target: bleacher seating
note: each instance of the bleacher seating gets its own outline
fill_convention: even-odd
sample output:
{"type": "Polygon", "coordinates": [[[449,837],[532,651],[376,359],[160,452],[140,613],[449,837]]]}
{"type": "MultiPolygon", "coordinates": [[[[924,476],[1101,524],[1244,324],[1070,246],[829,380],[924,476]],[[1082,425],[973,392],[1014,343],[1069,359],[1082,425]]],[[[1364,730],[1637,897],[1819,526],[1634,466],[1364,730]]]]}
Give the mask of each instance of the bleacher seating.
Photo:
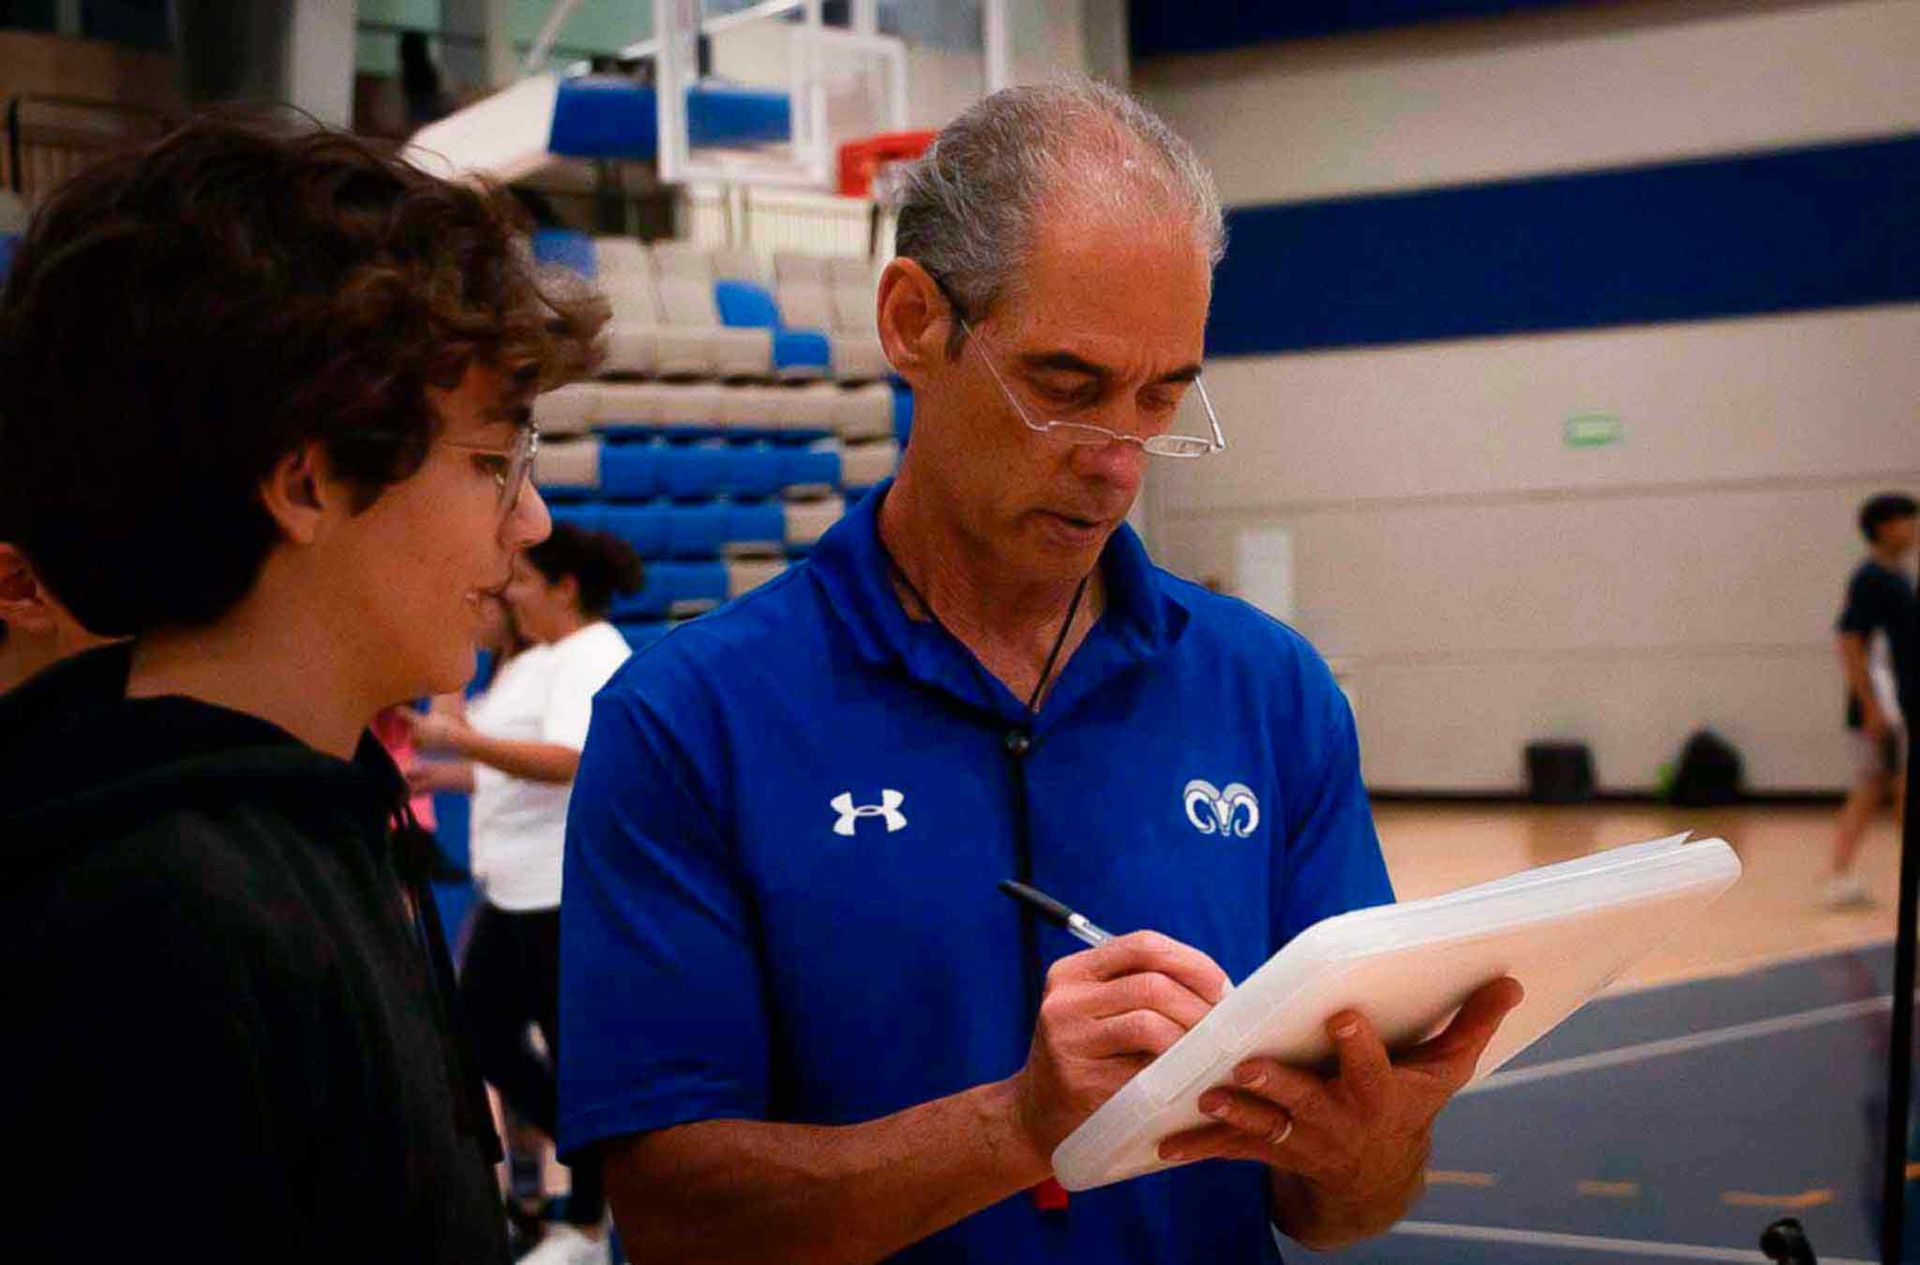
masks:
{"type": "Polygon", "coordinates": [[[904,432],[905,388],[891,380],[872,333],[873,269],[867,260],[827,260],[783,253],[769,260],[748,249],[708,250],[685,243],[573,236],[544,238],[540,257],[592,276],[613,307],[601,377],[540,396],[533,411],[545,437],[535,475],[556,520],[611,532],[630,542],[646,563],[645,587],[617,602],[613,617],[634,646],[649,644],[676,623],[763,582],[806,553],[843,513],[848,499],[880,483],[897,467],[904,432]]]}

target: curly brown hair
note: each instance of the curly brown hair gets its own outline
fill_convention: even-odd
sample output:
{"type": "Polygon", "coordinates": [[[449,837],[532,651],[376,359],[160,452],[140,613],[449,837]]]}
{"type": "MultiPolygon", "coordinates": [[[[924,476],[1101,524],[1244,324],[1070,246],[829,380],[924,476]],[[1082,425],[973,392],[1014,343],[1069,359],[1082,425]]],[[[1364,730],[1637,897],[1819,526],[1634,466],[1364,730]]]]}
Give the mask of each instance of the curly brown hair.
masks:
{"type": "Polygon", "coordinates": [[[588,371],[606,306],[581,280],[538,268],[529,250],[523,213],[502,189],[440,180],[355,137],[321,130],[295,134],[231,117],[200,117],[149,147],[95,164],[51,194],[19,243],[0,309],[0,515],[45,582],[89,629],[112,636],[208,624],[249,593],[279,534],[257,491],[284,456],[317,441],[362,510],[420,467],[439,428],[428,389],[453,387],[475,363],[504,373],[520,402],[588,371]]]}

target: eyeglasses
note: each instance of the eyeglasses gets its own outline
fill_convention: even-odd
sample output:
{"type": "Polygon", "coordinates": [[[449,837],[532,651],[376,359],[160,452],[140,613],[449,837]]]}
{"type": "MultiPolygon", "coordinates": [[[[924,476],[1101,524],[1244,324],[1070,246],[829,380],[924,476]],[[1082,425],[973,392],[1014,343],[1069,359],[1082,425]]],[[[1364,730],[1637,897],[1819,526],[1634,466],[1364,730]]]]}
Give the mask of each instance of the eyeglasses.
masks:
{"type": "MultiPolygon", "coordinates": [[[[1192,379],[1191,386],[1204,412],[1211,431],[1211,437],[1173,433],[1144,436],[1129,434],[1087,423],[1052,420],[1037,422],[1030,417],[995,365],[993,358],[983,352],[980,358],[1015,412],[1030,430],[1056,440],[1080,446],[1103,446],[1114,443],[1130,444],[1151,455],[1175,458],[1194,458],[1225,450],[1226,442],[1211,401],[1199,376],[1192,379]]],[[[954,304],[954,312],[962,327],[986,348],[990,345],[979,330],[972,326],[954,304]]]]}
{"type": "Polygon", "coordinates": [[[531,475],[540,446],[540,431],[530,423],[519,431],[511,448],[505,450],[481,444],[446,440],[439,441],[443,446],[493,458],[486,466],[497,488],[499,518],[503,522],[510,516],[518,504],[531,475]]]}

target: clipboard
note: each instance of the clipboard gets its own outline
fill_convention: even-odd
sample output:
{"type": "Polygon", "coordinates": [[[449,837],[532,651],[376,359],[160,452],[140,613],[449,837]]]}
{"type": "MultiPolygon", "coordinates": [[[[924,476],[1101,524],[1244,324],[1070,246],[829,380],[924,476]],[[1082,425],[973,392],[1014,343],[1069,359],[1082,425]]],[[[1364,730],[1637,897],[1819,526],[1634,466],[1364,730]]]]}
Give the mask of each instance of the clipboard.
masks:
{"type": "Polygon", "coordinates": [[[1069,1191],[1087,1190],[1173,1166],[1156,1155],[1159,1142],[1170,1135],[1213,1122],[1196,1105],[1204,1090],[1229,1082],[1234,1066],[1251,1057],[1271,1057],[1292,1066],[1331,1069],[1335,1055],[1324,1022],[1343,1008],[1365,1013],[1390,1049],[1404,1049],[1441,1030],[1476,989],[1506,974],[1520,980],[1527,997],[1505,1020],[1474,1070],[1478,1081],[1538,1040],[1684,926],[1739,879],[1742,864],[1727,843],[1717,839],[1691,842],[1682,834],[1527,871],[1436,897],[1342,914],[1309,927],[1232,991],[1175,1045],[1141,1071],[1057,1147],[1052,1158],[1056,1179],[1069,1191]]]}

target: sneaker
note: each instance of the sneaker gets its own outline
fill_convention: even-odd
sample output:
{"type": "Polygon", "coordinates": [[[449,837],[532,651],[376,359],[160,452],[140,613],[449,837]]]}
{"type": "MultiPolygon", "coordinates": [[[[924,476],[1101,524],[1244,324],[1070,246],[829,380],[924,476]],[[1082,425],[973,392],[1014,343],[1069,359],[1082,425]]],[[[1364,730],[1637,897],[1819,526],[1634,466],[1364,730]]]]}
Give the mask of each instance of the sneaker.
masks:
{"type": "Polygon", "coordinates": [[[1873,904],[1872,898],[1859,878],[1851,874],[1841,874],[1833,877],[1827,884],[1824,901],[1827,908],[1834,910],[1859,909],[1873,904]]]}
{"type": "Polygon", "coordinates": [[[536,1249],[521,1259],[521,1265],[610,1265],[611,1252],[609,1239],[604,1236],[598,1239],[591,1238],[576,1227],[565,1223],[551,1224],[536,1249]]]}

